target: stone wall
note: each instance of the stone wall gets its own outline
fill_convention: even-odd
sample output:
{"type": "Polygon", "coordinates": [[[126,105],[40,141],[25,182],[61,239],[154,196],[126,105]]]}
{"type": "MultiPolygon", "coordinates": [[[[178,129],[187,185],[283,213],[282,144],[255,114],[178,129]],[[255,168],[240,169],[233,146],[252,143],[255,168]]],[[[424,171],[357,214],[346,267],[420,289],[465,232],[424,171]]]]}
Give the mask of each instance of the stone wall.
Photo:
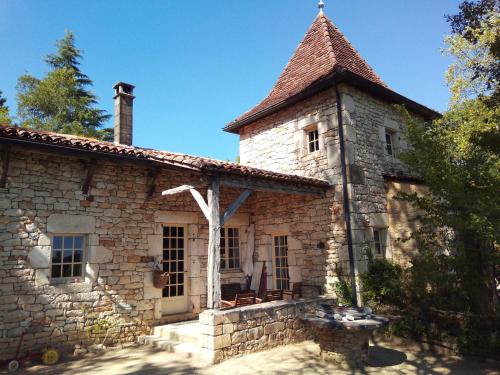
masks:
{"type": "MultiPolygon", "coordinates": [[[[146,198],[148,187],[148,169],[135,165],[99,160],[88,196],[82,193],[82,184],[86,175],[85,165],[78,158],[13,149],[6,188],[0,191],[0,306],[0,358],[12,355],[21,332],[28,328],[25,338],[32,348],[42,347],[50,342],[79,343],[84,329],[105,322],[132,322],[144,332],[161,317],[161,289],[151,288],[152,270],[151,256],[161,254],[161,225],[170,222],[183,224],[186,217],[192,218],[187,226],[189,230],[189,252],[188,312],[199,313],[206,304],[206,273],[208,225],[190,194],[161,197],[159,191],[183,184],[199,182],[199,176],[186,172],[163,170],[157,182],[157,193],[150,199],[146,198]],[[53,234],[83,234],[86,240],[85,276],[74,282],[55,284],[50,277],[51,242],[53,234]],[[117,309],[121,304],[130,305],[133,309],[129,312],[117,309]]],[[[240,191],[223,188],[222,193],[221,209],[226,208],[240,191]]],[[[239,209],[238,225],[249,219],[250,200],[239,209]]],[[[243,272],[222,273],[223,282],[243,281],[243,272]]]]}
{"type": "MultiPolygon", "coordinates": [[[[199,182],[199,176],[188,172],[163,170],[157,181],[156,194],[150,199],[146,198],[148,187],[148,171],[144,167],[99,160],[88,196],[83,194],[81,188],[86,175],[85,165],[76,158],[15,149],[11,157],[7,188],[0,191],[0,288],[3,297],[0,303],[0,352],[6,357],[12,354],[22,330],[43,320],[49,326],[30,327],[26,339],[32,347],[43,346],[49,342],[78,343],[88,327],[106,323],[131,322],[145,332],[160,321],[163,315],[161,290],[152,286],[152,258],[162,254],[162,226],[170,224],[184,225],[187,233],[188,271],[188,312],[196,314],[206,307],[206,295],[208,224],[190,194],[161,197],[159,193],[164,189],[199,182]],[[50,278],[51,244],[53,234],[82,234],[87,241],[84,277],[69,283],[57,284],[50,278]],[[132,307],[130,312],[117,308],[123,305],[132,307]]],[[[321,285],[333,280],[335,270],[324,263],[335,264],[338,242],[342,235],[342,219],[331,204],[339,199],[338,189],[331,189],[324,198],[260,192],[253,192],[227,225],[240,227],[240,252],[249,251],[246,241],[249,224],[255,224],[255,261],[267,261],[268,288],[274,288],[272,256],[272,235],[289,235],[289,262],[291,283],[301,281],[321,285]]],[[[221,192],[221,211],[225,210],[241,191],[222,187],[221,192]]],[[[244,282],[244,273],[239,270],[221,272],[221,283],[244,282]]],[[[205,189],[201,186],[200,193],[205,194],[205,189]]]]}
{"type": "Polygon", "coordinates": [[[327,298],[307,301],[276,301],[227,310],[214,311],[207,310],[200,314],[199,320],[201,325],[203,358],[210,363],[217,363],[232,357],[240,356],[245,354],[270,348],[280,345],[284,345],[313,338],[313,333],[300,320],[300,316],[319,301],[332,303],[327,298]]]}
{"type": "MultiPolygon", "coordinates": [[[[317,95],[246,126],[240,132],[240,154],[242,162],[250,165],[275,171],[325,179],[334,184],[337,192],[336,196],[322,202],[324,208],[328,207],[331,213],[330,229],[326,222],[322,231],[329,242],[329,249],[333,250],[326,260],[327,270],[333,270],[339,266],[346,274],[349,259],[345,240],[342,204],[340,165],[340,154],[338,138],[338,122],[335,91],[331,89],[317,95]],[[308,153],[305,142],[306,130],[313,125],[318,127],[320,151],[315,153],[308,153]]],[[[391,105],[350,86],[340,85],[338,89],[342,97],[342,112],[344,128],[348,183],[356,272],[360,273],[366,269],[368,249],[373,249],[373,228],[388,228],[390,224],[387,208],[387,199],[383,173],[409,172],[406,168],[396,157],[387,155],[385,148],[385,130],[389,129],[394,135],[394,148],[396,152],[407,147],[402,134],[403,130],[402,118],[398,111],[391,105]]],[[[335,277],[334,273],[325,280],[327,289],[335,277]]],[[[388,257],[398,257],[402,253],[388,251],[388,257]]],[[[321,209],[318,216],[314,221],[321,221],[321,209]]],[[[396,215],[391,223],[397,226],[396,215]]],[[[395,259],[398,263],[403,260],[395,259]]]]}
{"type": "Polygon", "coordinates": [[[415,240],[410,238],[411,233],[417,231],[420,226],[418,218],[420,213],[417,209],[407,202],[394,199],[399,192],[423,194],[427,194],[427,188],[423,185],[408,182],[386,181],[387,201],[387,208],[389,220],[389,228],[391,243],[391,249],[394,260],[403,266],[409,266],[411,260],[417,253],[417,245],[415,240]]]}

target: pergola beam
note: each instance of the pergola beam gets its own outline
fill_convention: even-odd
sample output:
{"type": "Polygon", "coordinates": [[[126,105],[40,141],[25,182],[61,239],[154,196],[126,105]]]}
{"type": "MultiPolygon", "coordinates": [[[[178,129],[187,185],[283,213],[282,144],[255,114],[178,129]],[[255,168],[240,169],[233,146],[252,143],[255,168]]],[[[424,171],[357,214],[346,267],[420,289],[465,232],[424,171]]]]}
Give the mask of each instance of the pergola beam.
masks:
{"type": "Polygon", "coordinates": [[[245,189],[238,197],[235,201],[233,201],[224,214],[221,216],[220,221],[220,226],[222,227],[237,210],[241,205],[248,197],[252,192],[253,191],[249,189],[245,189]]]}
{"type": "Polygon", "coordinates": [[[163,191],[161,194],[163,196],[173,195],[189,191],[197,203],[207,220],[210,221],[210,216],[209,207],[205,201],[202,195],[196,190],[194,186],[190,185],[181,185],[181,186],[163,191]]]}
{"type": "Polygon", "coordinates": [[[264,191],[277,193],[312,196],[324,196],[326,190],[328,186],[324,188],[310,185],[292,185],[262,181],[254,181],[245,179],[222,177],[220,180],[221,185],[229,187],[259,191],[264,191]]]}

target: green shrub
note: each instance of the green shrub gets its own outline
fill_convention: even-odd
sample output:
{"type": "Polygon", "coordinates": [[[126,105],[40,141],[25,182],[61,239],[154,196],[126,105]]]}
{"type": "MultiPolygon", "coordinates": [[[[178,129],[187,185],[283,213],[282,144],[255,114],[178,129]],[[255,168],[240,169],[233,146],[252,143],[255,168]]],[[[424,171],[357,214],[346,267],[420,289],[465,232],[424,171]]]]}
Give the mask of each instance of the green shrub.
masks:
{"type": "Polygon", "coordinates": [[[349,282],[342,278],[341,279],[333,284],[333,288],[337,297],[339,303],[343,305],[351,305],[352,290],[349,282]]]}
{"type": "Polygon", "coordinates": [[[362,286],[364,304],[373,307],[377,307],[383,305],[393,305],[398,307],[402,307],[404,296],[402,285],[402,277],[403,271],[401,267],[384,259],[370,259],[367,272],[360,275],[360,279],[362,286]]]}

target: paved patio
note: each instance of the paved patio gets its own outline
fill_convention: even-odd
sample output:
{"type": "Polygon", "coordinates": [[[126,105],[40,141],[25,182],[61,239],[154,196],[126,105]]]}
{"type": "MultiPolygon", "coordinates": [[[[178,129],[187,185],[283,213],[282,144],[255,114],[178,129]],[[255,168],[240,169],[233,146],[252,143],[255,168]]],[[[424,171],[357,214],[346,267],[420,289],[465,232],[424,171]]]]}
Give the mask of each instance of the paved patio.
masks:
{"type": "Polygon", "coordinates": [[[500,363],[474,359],[466,359],[427,352],[419,344],[410,342],[390,343],[380,343],[371,347],[370,364],[363,368],[355,371],[340,370],[318,359],[318,346],[311,341],[298,344],[284,346],[234,359],[209,367],[202,367],[193,363],[189,358],[159,350],[145,347],[135,347],[112,351],[96,356],[89,356],[83,359],[64,362],[52,367],[35,366],[21,370],[17,374],[34,374],[47,375],[66,374],[70,375],[89,374],[134,374],[138,375],[181,374],[198,374],[202,375],[229,374],[274,374],[278,375],[293,374],[439,374],[449,374],[500,375],[500,363]]]}

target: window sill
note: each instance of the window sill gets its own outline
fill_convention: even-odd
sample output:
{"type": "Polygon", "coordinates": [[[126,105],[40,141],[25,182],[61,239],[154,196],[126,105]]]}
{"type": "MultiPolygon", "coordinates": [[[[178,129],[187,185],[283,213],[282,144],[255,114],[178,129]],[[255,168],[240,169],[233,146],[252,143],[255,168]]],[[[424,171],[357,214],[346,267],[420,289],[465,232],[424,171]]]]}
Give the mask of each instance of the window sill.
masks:
{"type": "Polygon", "coordinates": [[[60,281],[54,282],[52,279],[49,285],[52,289],[53,287],[57,292],[62,293],[75,293],[92,292],[92,283],[87,281],[81,281],[76,283],[74,282],[66,282],[60,281]]]}
{"type": "Polygon", "coordinates": [[[70,285],[85,284],[86,282],[84,277],[76,277],[78,278],[73,277],[69,277],[67,278],[61,278],[51,279],[49,284],[53,286],[70,285]]]}

